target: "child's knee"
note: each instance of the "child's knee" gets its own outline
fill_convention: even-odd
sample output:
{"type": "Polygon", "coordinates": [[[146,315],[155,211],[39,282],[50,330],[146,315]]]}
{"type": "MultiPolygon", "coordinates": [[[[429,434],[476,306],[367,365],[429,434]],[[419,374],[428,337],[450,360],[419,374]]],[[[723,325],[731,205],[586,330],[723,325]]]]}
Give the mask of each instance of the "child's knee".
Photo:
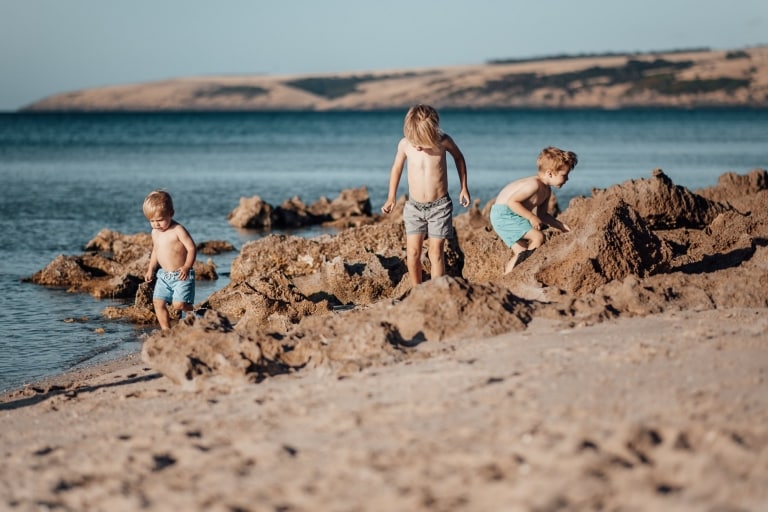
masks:
{"type": "Polygon", "coordinates": [[[416,260],[420,259],[422,252],[422,248],[420,244],[419,246],[407,247],[406,252],[408,260],[409,259],[416,260]]]}
{"type": "Polygon", "coordinates": [[[445,243],[445,239],[436,239],[432,241],[431,240],[428,249],[430,255],[442,255],[444,252],[445,243]]]}
{"type": "Polygon", "coordinates": [[[173,302],[171,305],[172,308],[178,311],[191,311],[193,308],[191,304],[180,302],[173,302]]]}
{"type": "Polygon", "coordinates": [[[537,248],[543,244],[545,238],[543,232],[539,230],[533,229],[526,234],[526,237],[529,241],[527,249],[533,249],[537,248]]]}

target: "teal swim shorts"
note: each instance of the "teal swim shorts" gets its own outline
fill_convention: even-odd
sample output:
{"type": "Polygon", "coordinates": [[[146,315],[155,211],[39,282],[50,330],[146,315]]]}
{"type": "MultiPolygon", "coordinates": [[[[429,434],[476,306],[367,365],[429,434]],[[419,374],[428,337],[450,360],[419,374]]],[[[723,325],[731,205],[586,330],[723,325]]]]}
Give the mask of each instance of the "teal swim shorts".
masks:
{"type": "Polygon", "coordinates": [[[190,304],[194,304],[195,292],[195,276],[194,269],[190,269],[187,279],[182,281],[178,279],[179,272],[168,272],[159,267],[156,274],[156,279],[153,299],[161,299],[168,303],[178,302],[190,304]]]}
{"type": "Polygon", "coordinates": [[[531,223],[526,219],[515,213],[506,204],[495,204],[491,207],[490,216],[491,224],[496,232],[502,240],[508,247],[512,246],[524,236],[532,227],[531,223]]]}

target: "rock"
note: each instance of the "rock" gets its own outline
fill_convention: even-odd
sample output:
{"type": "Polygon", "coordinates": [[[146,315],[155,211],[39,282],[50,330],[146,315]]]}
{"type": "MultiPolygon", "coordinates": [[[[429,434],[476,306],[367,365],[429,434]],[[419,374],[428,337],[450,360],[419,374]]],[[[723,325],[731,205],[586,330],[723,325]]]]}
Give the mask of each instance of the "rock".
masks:
{"type": "Polygon", "coordinates": [[[196,247],[198,254],[212,255],[216,255],[228,252],[232,252],[236,249],[232,244],[226,241],[215,240],[198,243],[196,247]]]}
{"type": "Polygon", "coordinates": [[[326,223],[343,224],[347,225],[354,224],[358,225],[371,222],[372,218],[370,201],[366,187],[343,190],[338,197],[331,201],[322,196],[314,205],[308,206],[297,196],[287,200],[277,207],[270,205],[257,196],[249,198],[241,198],[238,206],[227,217],[230,224],[238,228],[251,229],[271,228],[275,229],[296,228],[326,223]]]}
{"type": "MultiPolygon", "coordinates": [[[[675,185],[669,177],[660,169],[653,170],[652,179],[631,180],[604,190],[593,190],[592,201],[603,202],[615,197],[620,198],[637,211],[651,229],[702,228],[711,222],[718,215],[732,208],[728,205],[716,202],[694,193],[683,187],[675,185]]],[[[579,215],[579,207],[574,208],[573,201],[569,208],[569,219],[579,215]]]]}
{"type": "Polygon", "coordinates": [[[251,229],[267,228],[272,226],[272,206],[265,202],[258,196],[253,196],[249,198],[241,197],[239,204],[227,217],[230,224],[236,228],[251,229]]]}
{"type": "Polygon", "coordinates": [[[423,342],[452,342],[476,336],[490,336],[513,330],[523,329],[531,318],[532,304],[516,297],[502,287],[491,285],[473,285],[460,278],[444,276],[413,289],[403,301],[381,301],[370,307],[323,315],[306,316],[283,333],[275,333],[255,325],[233,327],[225,315],[210,311],[202,318],[189,317],[169,331],[155,333],[144,342],[141,359],[186,389],[204,389],[210,387],[234,387],[259,380],[265,376],[308,368],[324,368],[344,374],[354,373],[363,368],[401,361],[413,356],[407,351],[423,342]]]}

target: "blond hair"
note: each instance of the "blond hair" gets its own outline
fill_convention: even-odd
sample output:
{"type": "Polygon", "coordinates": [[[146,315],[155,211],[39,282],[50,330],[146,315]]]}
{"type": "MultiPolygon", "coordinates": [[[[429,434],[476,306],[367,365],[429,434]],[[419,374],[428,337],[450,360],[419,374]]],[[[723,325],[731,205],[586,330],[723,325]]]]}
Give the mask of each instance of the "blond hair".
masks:
{"type": "Polygon", "coordinates": [[[537,160],[538,172],[545,172],[550,171],[555,172],[563,172],[572,170],[578,164],[578,156],[573,152],[564,150],[551,146],[543,149],[538,156],[537,160]]]}
{"type": "Polygon", "coordinates": [[[157,215],[166,216],[173,216],[174,212],[173,202],[169,193],[163,190],[156,190],[148,194],[143,203],[143,211],[146,218],[151,218],[157,215]]]}
{"type": "Polygon", "coordinates": [[[435,108],[428,105],[419,104],[410,108],[405,117],[403,131],[405,138],[413,145],[434,148],[439,147],[443,135],[439,125],[439,115],[435,108]]]}

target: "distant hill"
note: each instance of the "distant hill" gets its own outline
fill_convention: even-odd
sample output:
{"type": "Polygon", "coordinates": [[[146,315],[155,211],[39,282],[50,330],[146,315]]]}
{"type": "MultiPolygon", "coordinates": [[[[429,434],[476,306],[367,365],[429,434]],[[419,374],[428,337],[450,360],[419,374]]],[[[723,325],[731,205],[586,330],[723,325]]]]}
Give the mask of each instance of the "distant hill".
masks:
{"type": "Polygon", "coordinates": [[[226,76],[187,77],[153,82],[86,89],[49,96],[26,107],[21,111],[203,111],[348,110],[403,109],[415,103],[429,103],[439,108],[596,108],[730,106],[768,107],[768,45],[746,49],[714,51],[704,49],[638,54],[613,54],[498,60],[476,65],[334,74],[226,76]]]}

